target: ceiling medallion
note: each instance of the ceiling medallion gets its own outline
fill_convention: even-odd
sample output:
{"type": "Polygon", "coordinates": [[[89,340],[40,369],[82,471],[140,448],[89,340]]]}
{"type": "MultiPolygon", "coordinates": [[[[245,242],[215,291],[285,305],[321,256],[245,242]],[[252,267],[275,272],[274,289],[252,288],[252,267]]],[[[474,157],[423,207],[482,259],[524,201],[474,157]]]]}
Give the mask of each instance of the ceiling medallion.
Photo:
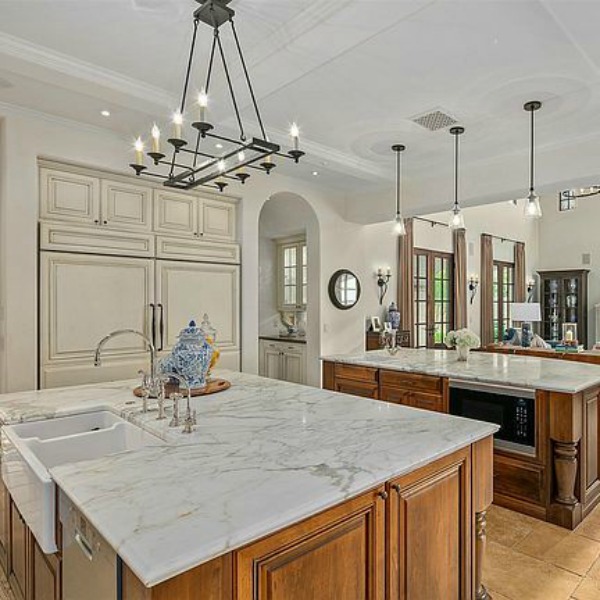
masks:
{"type": "Polygon", "coordinates": [[[217,189],[222,192],[230,180],[244,184],[250,176],[250,171],[258,171],[268,175],[275,166],[274,156],[290,159],[297,163],[305,153],[299,149],[299,130],[296,124],[292,125],[290,132],[294,147],[286,153],[281,152],[281,147],[268,139],[233,20],[235,12],[227,6],[231,0],[195,0],[201,4],[193,13],[193,32],[180,106],[172,117],[173,135],[166,141],[172,149],[161,151],[161,130],[154,124],[151,134],[151,149],[147,154],[154,166],[163,165],[162,172],[149,172],[145,163],[144,142],[139,136],[134,144],[135,162],[130,165],[137,175],[144,175],[162,179],[165,186],[181,189],[191,189],[200,186],[217,189]],[[208,119],[209,92],[215,57],[219,54],[239,131],[239,140],[215,133],[215,125],[208,119]],[[233,38],[260,131],[260,137],[248,137],[241,115],[220,35],[220,27],[226,23],[230,25],[233,38]],[[184,119],[199,23],[207,24],[213,31],[213,38],[205,82],[198,95],[195,110],[197,118],[191,124],[191,137],[184,136],[184,119]],[[215,147],[223,151],[219,154],[212,152],[215,147]],[[219,141],[216,146],[212,140],[209,145],[207,138],[219,141]]]}

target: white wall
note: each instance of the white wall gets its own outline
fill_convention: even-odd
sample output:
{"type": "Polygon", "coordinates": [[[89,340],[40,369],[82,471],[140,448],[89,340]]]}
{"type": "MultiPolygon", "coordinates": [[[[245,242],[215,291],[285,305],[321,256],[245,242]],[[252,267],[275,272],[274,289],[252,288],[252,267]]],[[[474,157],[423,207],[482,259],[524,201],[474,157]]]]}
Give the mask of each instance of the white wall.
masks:
{"type": "Polygon", "coordinates": [[[599,233],[600,215],[600,195],[584,199],[579,199],[575,210],[563,212],[559,212],[557,196],[544,198],[541,205],[543,214],[540,224],[540,255],[539,268],[547,270],[578,269],[590,269],[589,277],[588,316],[588,339],[590,344],[600,339],[600,330],[596,332],[594,306],[600,302],[600,237],[599,233]],[[582,254],[591,254],[591,265],[583,264],[582,254]]]}

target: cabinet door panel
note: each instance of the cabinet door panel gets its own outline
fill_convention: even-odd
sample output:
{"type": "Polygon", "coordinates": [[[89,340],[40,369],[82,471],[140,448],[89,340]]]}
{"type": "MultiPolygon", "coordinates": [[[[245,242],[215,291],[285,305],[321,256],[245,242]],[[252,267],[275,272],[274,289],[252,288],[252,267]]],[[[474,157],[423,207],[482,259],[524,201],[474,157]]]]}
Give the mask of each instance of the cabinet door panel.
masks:
{"type": "Polygon", "coordinates": [[[74,221],[91,224],[99,221],[100,206],[99,189],[99,179],[82,175],[42,168],[40,172],[40,217],[45,219],[49,218],[74,221]]]}
{"type": "Polygon", "coordinates": [[[381,386],[381,400],[388,402],[409,406],[413,406],[412,397],[412,393],[408,390],[396,388],[385,387],[381,386]]]}
{"type": "Polygon", "coordinates": [[[14,503],[11,503],[10,516],[10,527],[11,531],[10,542],[10,568],[9,581],[12,588],[16,593],[17,598],[26,598],[27,586],[27,558],[28,542],[27,537],[28,531],[26,525],[14,503]]]}
{"type": "Polygon", "coordinates": [[[304,352],[295,349],[290,351],[289,349],[284,351],[283,360],[283,369],[284,373],[283,380],[294,383],[303,384],[306,382],[306,361],[304,352]]]}
{"type": "Polygon", "coordinates": [[[152,190],[141,186],[102,180],[102,208],[101,212],[103,223],[111,227],[149,231],[152,224],[152,190]]]}
{"type": "Polygon", "coordinates": [[[232,204],[208,200],[202,200],[201,225],[201,230],[204,236],[207,237],[231,240],[235,239],[235,206],[232,204]]]}
{"type": "Polygon", "coordinates": [[[2,479],[0,477],[0,565],[6,573],[7,566],[8,546],[9,541],[10,509],[10,497],[2,479]]]}
{"type": "Polygon", "coordinates": [[[239,348],[239,266],[161,261],[157,261],[157,294],[164,311],[164,333],[161,347],[165,350],[170,350],[175,343],[180,330],[188,324],[190,320],[194,319],[200,322],[204,313],[208,314],[211,322],[217,330],[217,345],[222,349],[229,350],[239,348]]]}
{"type": "Polygon", "coordinates": [[[375,492],[371,492],[249,546],[237,553],[238,600],[383,600],[384,589],[383,563],[385,540],[384,525],[384,503],[375,492]]]}
{"type": "Polygon", "coordinates": [[[59,560],[56,555],[45,556],[32,536],[32,549],[31,553],[32,567],[32,573],[31,600],[60,600],[60,584],[59,577],[60,567],[59,560]]]}
{"type": "Polygon", "coordinates": [[[411,405],[417,408],[440,412],[444,412],[444,405],[443,398],[441,395],[412,392],[411,395],[411,405]]]}
{"type": "Polygon", "coordinates": [[[471,598],[470,557],[471,524],[470,459],[469,449],[465,449],[393,482],[390,489],[389,520],[390,549],[388,556],[390,599],[399,600],[425,599],[430,600],[466,600],[471,598]]]}
{"type": "MultiPolygon", "coordinates": [[[[145,259],[41,252],[41,291],[40,295],[42,359],[43,364],[71,359],[86,359],[91,366],[94,350],[99,340],[109,332],[117,329],[132,328],[148,334],[150,322],[149,305],[152,301],[154,286],[153,261],[145,259]]],[[[108,358],[145,352],[143,340],[135,336],[122,336],[107,344],[103,354],[108,358]]]]}
{"type": "Polygon", "coordinates": [[[191,196],[164,191],[154,191],[154,230],[161,233],[174,234],[193,235],[198,233],[198,208],[199,200],[191,196]]]}

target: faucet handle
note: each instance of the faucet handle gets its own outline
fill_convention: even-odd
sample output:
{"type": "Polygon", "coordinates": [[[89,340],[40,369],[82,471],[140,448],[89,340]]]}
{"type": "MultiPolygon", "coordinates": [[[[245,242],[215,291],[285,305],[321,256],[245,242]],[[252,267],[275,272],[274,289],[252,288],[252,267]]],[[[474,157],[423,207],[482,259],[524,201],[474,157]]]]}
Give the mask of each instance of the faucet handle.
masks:
{"type": "Polygon", "coordinates": [[[171,393],[170,398],[173,403],[173,412],[171,420],[168,427],[176,427],[180,425],[179,408],[179,401],[184,397],[179,393],[171,393]]]}

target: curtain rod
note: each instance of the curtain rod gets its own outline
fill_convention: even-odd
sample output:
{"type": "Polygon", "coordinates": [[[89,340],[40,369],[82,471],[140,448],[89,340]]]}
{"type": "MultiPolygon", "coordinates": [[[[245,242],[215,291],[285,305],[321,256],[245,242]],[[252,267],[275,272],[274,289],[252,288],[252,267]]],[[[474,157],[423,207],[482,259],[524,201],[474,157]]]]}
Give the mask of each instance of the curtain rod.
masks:
{"type": "Polygon", "coordinates": [[[449,227],[448,224],[441,222],[421,217],[416,216],[411,219],[423,222],[428,223],[433,227],[437,226],[436,225],[444,227],[449,227]]]}
{"type": "Polygon", "coordinates": [[[487,233],[483,233],[482,235],[486,235],[494,239],[499,240],[503,243],[505,242],[518,243],[524,243],[523,241],[495,235],[487,233]]]}

